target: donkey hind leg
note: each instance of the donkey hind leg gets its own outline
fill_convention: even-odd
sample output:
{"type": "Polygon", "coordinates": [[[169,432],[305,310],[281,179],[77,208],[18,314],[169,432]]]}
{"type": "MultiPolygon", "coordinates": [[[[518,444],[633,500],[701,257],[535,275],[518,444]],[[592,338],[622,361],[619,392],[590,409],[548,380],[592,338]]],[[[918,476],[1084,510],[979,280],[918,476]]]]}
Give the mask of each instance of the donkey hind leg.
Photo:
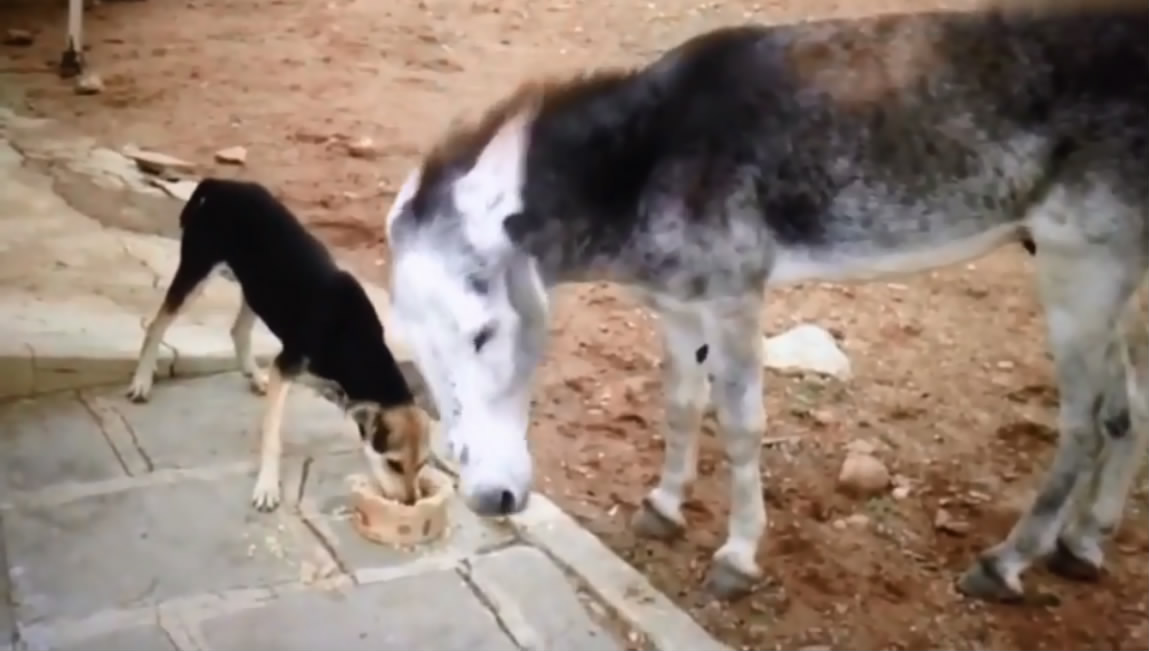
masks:
{"type": "MultiPolygon", "coordinates": [[[[1143,405],[1149,371],[1146,324],[1130,317],[1128,324],[1131,330],[1119,329],[1114,331],[1107,353],[1106,393],[1098,411],[1098,425],[1105,436],[1105,445],[1102,455],[1088,482],[1082,482],[1081,498],[1058,539],[1055,551],[1049,559],[1049,569],[1065,578],[1084,581],[1094,581],[1100,578],[1104,557],[1102,545],[1119,526],[1128,494],[1149,449],[1149,426],[1143,405]]],[[[1131,304],[1125,312],[1133,317],[1143,306],[1131,304]]]]}
{"type": "Polygon", "coordinates": [[[761,293],[734,301],[717,303],[703,316],[713,376],[711,394],[724,444],[730,475],[731,502],[726,540],[714,555],[706,582],[708,590],[719,599],[732,599],[751,591],[761,574],[755,558],[758,547],[768,523],[762,491],[760,451],[766,423],[763,396],[762,340],[760,329],[761,293]]]}
{"type": "Polygon", "coordinates": [[[657,486],[647,495],[634,517],[633,527],[640,535],[660,539],[671,539],[681,534],[685,525],[681,510],[686,490],[697,474],[697,437],[707,399],[706,357],[710,351],[704,338],[702,317],[696,308],[676,302],[647,296],[644,301],[659,315],[664,354],[663,379],[665,396],[664,459],[657,486]]]}
{"type": "Polygon", "coordinates": [[[1102,454],[1105,443],[1098,416],[1107,394],[1107,376],[1112,375],[1105,360],[1108,346],[1122,309],[1141,275],[1138,265],[1107,247],[1085,244],[1066,246],[1063,241],[1045,247],[1038,241],[1036,261],[1041,298],[1045,308],[1048,333],[1060,395],[1058,444],[1052,464],[1047,470],[1033,503],[1017,522],[1006,539],[983,554],[958,582],[959,590],[970,596],[997,601],[1018,601],[1025,596],[1020,576],[1038,558],[1054,550],[1055,542],[1071,510],[1074,496],[1087,494],[1087,487],[1079,487],[1103,463],[1102,454]]]}

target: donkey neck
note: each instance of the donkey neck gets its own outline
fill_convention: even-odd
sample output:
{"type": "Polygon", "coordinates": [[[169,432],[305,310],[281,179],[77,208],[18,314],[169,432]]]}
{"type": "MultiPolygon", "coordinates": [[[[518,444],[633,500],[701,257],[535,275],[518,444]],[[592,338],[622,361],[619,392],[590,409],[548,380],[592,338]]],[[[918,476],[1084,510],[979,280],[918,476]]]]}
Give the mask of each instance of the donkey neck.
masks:
{"type": "Polygon", "coordinates": [[[507,231],[513,242],[536,258],[547,285],[596,279],[619,278],[618,260],[640,220],[640,198],[658,155],[657,125],[660,109],[658,84],[641,73],[621,72],[576,80],[560,100],[544,102],[533,125],[526,155],[526,175],[523,190],[524,212],[507,224],[507,231]]]}

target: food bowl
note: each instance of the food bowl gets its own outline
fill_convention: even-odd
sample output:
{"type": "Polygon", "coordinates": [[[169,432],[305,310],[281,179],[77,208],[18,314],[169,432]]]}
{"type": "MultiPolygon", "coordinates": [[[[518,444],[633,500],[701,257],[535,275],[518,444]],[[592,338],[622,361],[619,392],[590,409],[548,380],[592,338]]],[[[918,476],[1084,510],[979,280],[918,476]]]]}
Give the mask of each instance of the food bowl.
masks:
{"type": "Polygon", "coordinates": [[[428,465],[417,478],[420,497],[414,504],[406,504],[383,496],[374,482],[364,475],[353,475],[348,478],[353,511],[352,524],[359,535],[374,543],[395,546],[411,546],[430,542],[442,536],[448,525],[448,500],[453,491],[453,480],[449,475],[428,465]]]}

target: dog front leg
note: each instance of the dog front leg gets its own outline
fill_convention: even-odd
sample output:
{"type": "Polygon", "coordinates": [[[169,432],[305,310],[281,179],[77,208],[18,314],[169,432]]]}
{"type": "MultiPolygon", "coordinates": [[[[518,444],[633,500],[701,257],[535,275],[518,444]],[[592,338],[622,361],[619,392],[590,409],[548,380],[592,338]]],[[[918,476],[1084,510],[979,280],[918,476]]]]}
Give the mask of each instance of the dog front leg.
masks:
{"type": "Polygon", "coordinates": [[[282,418],[287,394],[290,387],[290,380],[284,377],[278,363],[273,363],[269,369],[264,413],[261,425],[261,435],[259,469],[252,497],[252,504],[258,511],[269,512],[277,508],[280,502],[280,465],[282,450],[282,418]]]}

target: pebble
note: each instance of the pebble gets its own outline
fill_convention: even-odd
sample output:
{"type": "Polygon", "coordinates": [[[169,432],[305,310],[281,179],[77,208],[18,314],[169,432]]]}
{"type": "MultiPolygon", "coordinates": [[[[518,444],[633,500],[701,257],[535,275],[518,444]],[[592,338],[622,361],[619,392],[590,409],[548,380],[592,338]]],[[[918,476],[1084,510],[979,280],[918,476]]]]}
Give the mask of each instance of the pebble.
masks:
{"type": "Polygon", "coordinates": [[[377,143],[370,137],[362,137],[348,144],[348,152],[352,157],[366,159],[370,160],[375,158],[381,153],[381,149],[377,143]]]}
{"type": "Polygon", "coordinates": [[[956,518],[944,509],[938,509],[935,515],[934,525],[937,530],[959,537],[966,535],[970,530],[970,524],[962,520],[956,518]]]}
{"type": "Polygon", "coordinates": [[[28,46],[33,44],[34,40],[34,36],[30,31],[22,29],[10,28],[6,30],[2,41],[4,45],[13,46],[28,46]]]}
{"type": "Polygon", "coordinates": [[[838,480],[838,485],[841,490],[859,497],[874,496],[886,490],[890,482],[890,474],[885,464],[875,457],[868,454],[853,453],[848,455],[842,465],[838,480]]]}
{"type": "Polygon", "coordinates": [[[98,74],[90,72],[85,72],[79,76],[75,83],[75,93],[81,95],[95,95],[103,92],[104,88],[104,83],[98,74]]]}
{"type": "Polygon", "coordinates": [[[218,163],[237,165],[245,165],[247,154],[247,149],[239,145],[218,150],[215,154],[215,159],[218,163]]]}
{"type": "Polygon", "coordinates": [[[160,175],[172,172],[192,172],[195,168],[195,164],[166,154],[141,149],[133,145],[127,145],[121,149],[121,153],[134,161],[141,170],[148,173],[160,175]]]}

